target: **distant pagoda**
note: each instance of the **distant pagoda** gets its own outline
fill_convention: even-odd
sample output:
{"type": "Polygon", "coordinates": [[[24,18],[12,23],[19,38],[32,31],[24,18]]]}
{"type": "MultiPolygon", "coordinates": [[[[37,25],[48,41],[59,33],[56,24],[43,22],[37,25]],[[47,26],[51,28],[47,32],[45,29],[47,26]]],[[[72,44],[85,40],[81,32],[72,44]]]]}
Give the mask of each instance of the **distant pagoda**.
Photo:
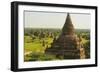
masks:
{"type": "Polygon", "coordinates": [[[71,20],[71,18],[68,12],[67,18],[66,18],[64,26],[63,25],[62,31],[60,35],[56,40],[54,39],[53,43],[52,43],[50,48],[46,48],[45,53],[47,54],[56,55],[58,57],[62,56],[64,59],[76,59],[85,58],[84,51],[84,50],[81,46],[81,42],[80,44],[81,40],[79,36],[79,39],[75,33],[75,30],[71,20]],[[81,51],[79,50],[81,49],[81,51]],[[81,53],[79,52],[83,52],[81,53]],[[82,56],[80,55],[82,54],[82,56]]]}

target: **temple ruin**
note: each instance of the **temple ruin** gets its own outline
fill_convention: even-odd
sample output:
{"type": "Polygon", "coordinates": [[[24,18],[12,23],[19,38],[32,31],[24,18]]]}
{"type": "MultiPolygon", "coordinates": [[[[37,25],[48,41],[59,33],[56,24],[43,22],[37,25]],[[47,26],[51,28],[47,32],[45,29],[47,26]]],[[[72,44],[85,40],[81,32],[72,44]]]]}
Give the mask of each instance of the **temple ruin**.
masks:
{"type": "Polygon", "coordinates": [[[58,57],[63,57],[65,59],[84,59],[85,57],[85,53],[84,49],[81,44],[81,37],[76,35],[75,32],[75,30],[71,20],[70,14],[68,12],[68,14],[63,27],[62,30],[62,31],[58,38],[56,39],[54,39],[53,43],[52,43],[50,48],[46,48],[45,53],[47,54],[56,55],[58,57]]]}

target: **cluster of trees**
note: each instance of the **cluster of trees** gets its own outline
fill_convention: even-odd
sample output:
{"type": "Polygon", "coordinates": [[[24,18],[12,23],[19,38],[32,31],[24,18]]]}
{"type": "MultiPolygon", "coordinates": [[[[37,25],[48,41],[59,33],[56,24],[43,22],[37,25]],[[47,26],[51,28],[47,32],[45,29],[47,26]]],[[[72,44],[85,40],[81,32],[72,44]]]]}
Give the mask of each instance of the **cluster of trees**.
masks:
{"type": "Polygon", "coordinates": [[[31,54],[27,55],[27,59],[24,60],[27,61],[46,61],[53,60],[57,59],[56,56],[52,55],[49,55],[41,53],[36,53],[32,52],[31,54]]]}
{"type": "Polygon", "coordinates": [[[83,46],[85,50],[85,52],[86,58],[90,58],[90,31],[86,31],[86,29],[83,33],[83,31],[79,32],[78,30],[77,35],[79,35],[84,39],[87,41],[83,44],[83,46]]]}
{"type": "Polygon", "coordinates": [[[90,33],[88,32],[83,34],[82,33],[82,37],[86,40],[88,41],[83,44],[83,45],[85,49],[86,58],[90,58],[90,33]]]}
{"type": "Polygon", "coordinates": [[[37,38],[40,40],[42,40],[44,38],[58,38],[56,37],[60,34],[61,30],[59,29],[27,29],[29,28],[25,29],[25,34],[23,35],[28,36],[30,36],[32,39],[33,40],[37,38]]]}

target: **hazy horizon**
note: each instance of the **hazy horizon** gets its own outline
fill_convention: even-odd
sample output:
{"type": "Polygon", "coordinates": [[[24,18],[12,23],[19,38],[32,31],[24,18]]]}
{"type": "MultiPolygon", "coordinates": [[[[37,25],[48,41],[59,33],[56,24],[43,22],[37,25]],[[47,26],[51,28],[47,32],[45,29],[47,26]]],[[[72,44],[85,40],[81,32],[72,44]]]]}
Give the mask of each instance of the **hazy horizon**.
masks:
{"type": "MultiPolygon", "coordinates": [[[[29,27],[25,27],[25,29],[63,29],[61,28],[41,28],[29,27]]],[[[84,28],[75,28],[75,30],[80,29],[86,29],[84,28]]],[[[87,30],[90,30],[88,27],[87,30]]]]}
{"type": "MultiPolygon", "coordinates": [[[[47,29],[47,28],[50,29],[62,29],[63,26],[65,22],[66,16],[67,18],[67,13],[55,13],[51,12],[53,13],[49,12],[37,12],[31,11],[33,12],[27,11],[24,12],[25,17],[24,15],[25,18],[24,19],[25,23],[24,21],[25,25],[24,23],[25,26],[23,27],[28,28],[39,28],[44,29],[42,28],[47,29]]],[[[73,24],[75,29],[90,29],[90,19],[91,15],[89,14],[80,14],[76,13],[78,14],[70,14],[71,18],[73,24]]]]}

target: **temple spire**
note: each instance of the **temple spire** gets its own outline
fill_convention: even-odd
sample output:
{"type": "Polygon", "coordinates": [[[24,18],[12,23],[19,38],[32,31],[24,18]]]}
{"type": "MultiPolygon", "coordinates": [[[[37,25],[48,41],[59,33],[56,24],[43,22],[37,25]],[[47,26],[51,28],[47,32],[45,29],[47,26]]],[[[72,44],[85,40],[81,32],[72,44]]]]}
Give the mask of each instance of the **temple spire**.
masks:
{"type": "Polygon", "coordinates": [[[74,27],[71,20],[71,18],[69,12],[65,21],[65,23],[62,30],[62,35],[67,35],[74,34],[74,30],[75,32],[74,27]]]}
{"type": "Polygon", "coordinates": [[[54,39],[53,43],[52,43],[50,48],[46,48],[45,52],[46,54],[50,54],[55,56],[59,58],[59,57],[63,57],[65,59],[80,59],[81,57],[81,59],[85,58],[85,55],[84,48],[81,48],[81,52],[80,49],[81,46],[79,45],[81,45],[78,37],[76,35],[78,34],[75,34],[75,30],[71,20],[71,19],[69,12],[68,14],[63,27],[62,30],[61,35],[59,35],[59,36],[56,40],[54,39]]]}

